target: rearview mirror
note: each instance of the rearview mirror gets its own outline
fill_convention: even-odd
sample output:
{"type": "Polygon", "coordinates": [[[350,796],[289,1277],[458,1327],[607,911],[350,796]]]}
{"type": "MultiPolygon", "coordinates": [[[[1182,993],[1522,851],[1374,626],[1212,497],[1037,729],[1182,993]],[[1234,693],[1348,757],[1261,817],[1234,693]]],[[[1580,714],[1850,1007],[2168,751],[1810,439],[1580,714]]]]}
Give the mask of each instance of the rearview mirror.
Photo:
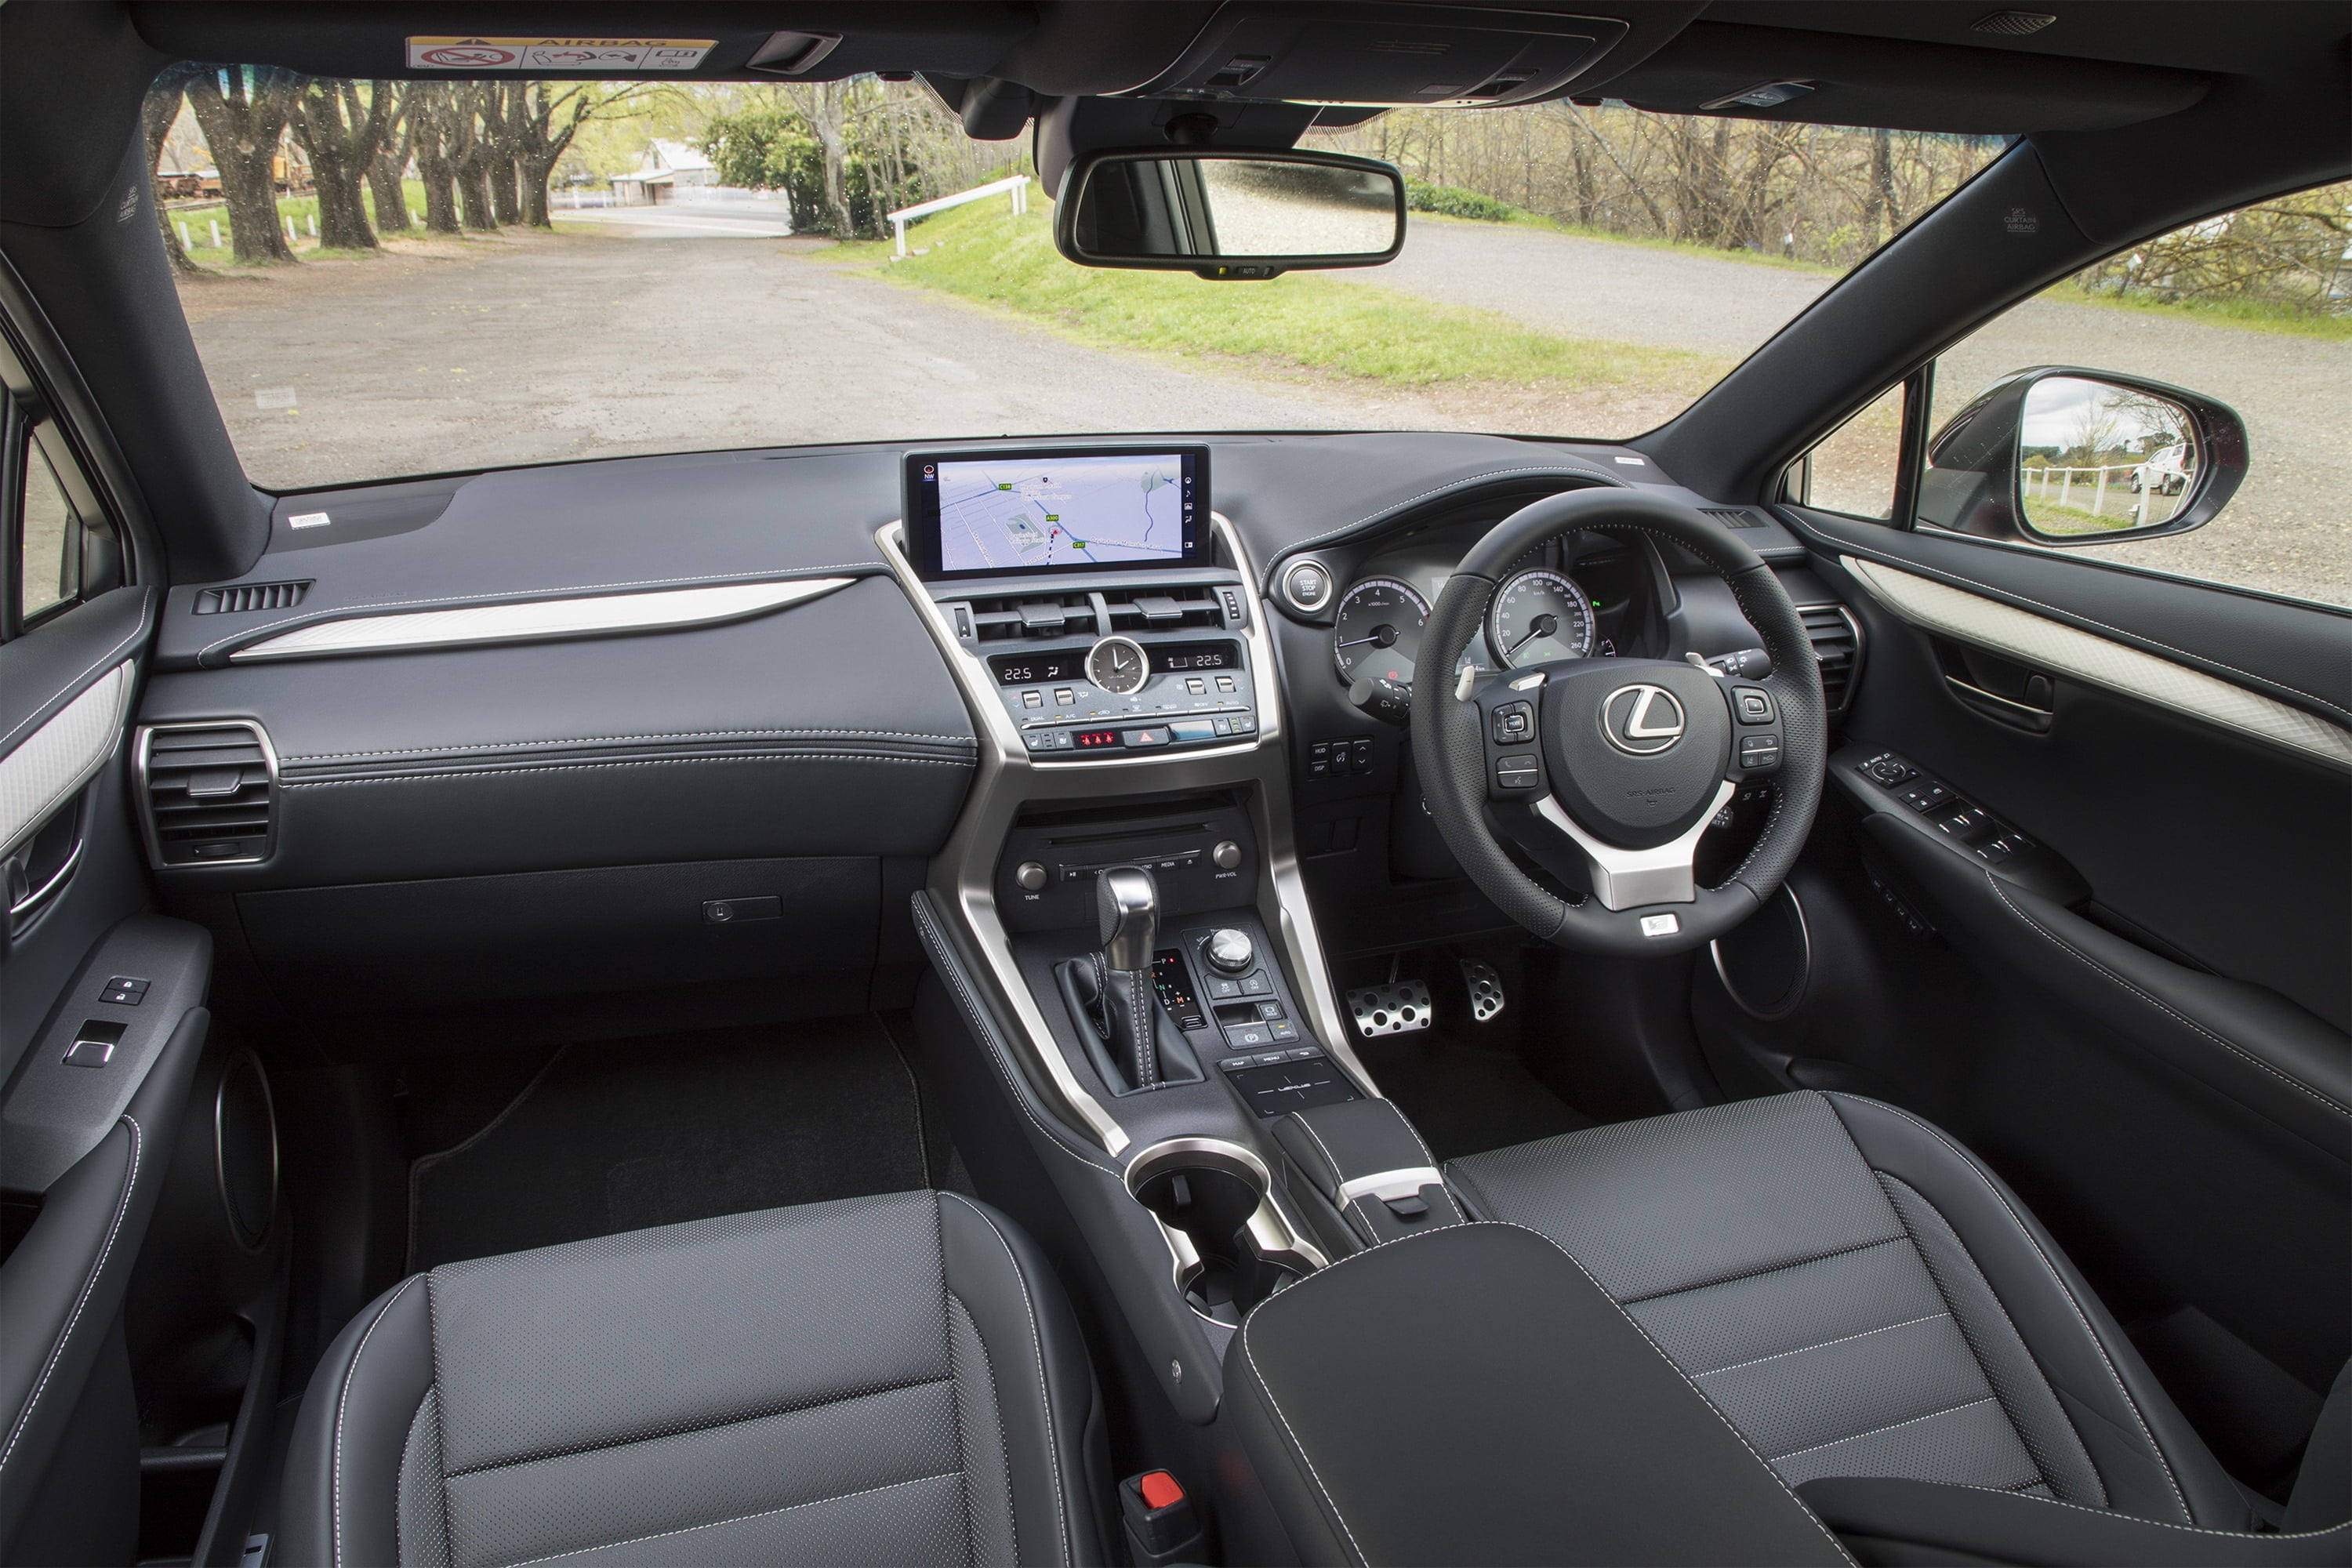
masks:
{"type": "Polygon", "coordinates": [[[2021,540],[2044,545],[2074,546],[2188,531],[2211,520],[2234,493],[2247,470],[2247,440],[2235,411],[2214,400],[2183,389],[2099,371],[2039,366],[1999,379],[1953,417],[1929,442],[1917,512],[1919,522],[1987,537],[2021,540]]]}
{"type": "Polygon", "coordinates": [[[1285,152],[1157,149],[1092,153],[1075,162],[1066,176],[1055,213],[1055,244],[1066,258],[1094,267],[1190,270],[1211,279],[1269,279],[1291,269],[1374,266],[1394,258],[1403,240],[1404,184],[1395,168],[1377,161],[1333,154],[1285,152]]]}

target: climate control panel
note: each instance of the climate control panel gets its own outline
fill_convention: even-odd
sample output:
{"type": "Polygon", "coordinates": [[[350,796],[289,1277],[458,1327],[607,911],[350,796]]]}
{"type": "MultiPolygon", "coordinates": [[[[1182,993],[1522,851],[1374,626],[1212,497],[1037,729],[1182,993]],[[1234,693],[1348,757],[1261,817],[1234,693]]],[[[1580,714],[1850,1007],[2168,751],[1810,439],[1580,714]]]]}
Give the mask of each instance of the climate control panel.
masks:
{"type": "Polygon", "coordinates": [[[1245,656],[1239,639],[1138,637],[1114,634],[1081,647],[986,655],[1001,699],[1032,755],[1076,758],[1208,745],[1255,735],[1257,725],[1245,656]]]}

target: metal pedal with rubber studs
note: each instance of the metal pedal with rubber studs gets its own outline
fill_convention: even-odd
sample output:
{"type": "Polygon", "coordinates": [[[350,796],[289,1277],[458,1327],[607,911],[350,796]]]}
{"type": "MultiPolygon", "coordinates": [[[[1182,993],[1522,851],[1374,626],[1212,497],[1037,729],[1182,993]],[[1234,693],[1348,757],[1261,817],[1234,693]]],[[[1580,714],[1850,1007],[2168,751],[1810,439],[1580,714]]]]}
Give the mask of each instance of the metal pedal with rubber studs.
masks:
{"type": "Polygon", "coordinates": [[[1425,982],[1414,980],[1350,990],[1346,996],[1358,1031],[1366,1037],[1427,1029],[1433,1021],[1429,991],[1425,982]]]}
{"type": "Polygon", "coordinates": [[[1473,1022],[1484,1024],[1498,1015],[1506,1008],[1507,999],[1498,973],[1492,965],[1478,960],[1465,959],[1461,962],[1461,972],[1469,994],[1473,1022]]]}

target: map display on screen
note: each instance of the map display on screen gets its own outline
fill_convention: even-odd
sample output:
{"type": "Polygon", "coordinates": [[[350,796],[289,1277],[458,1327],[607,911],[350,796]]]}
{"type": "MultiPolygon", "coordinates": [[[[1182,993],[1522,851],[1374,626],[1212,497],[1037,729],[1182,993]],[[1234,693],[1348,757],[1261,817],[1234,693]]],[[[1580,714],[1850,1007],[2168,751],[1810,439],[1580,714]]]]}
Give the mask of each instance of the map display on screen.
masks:
{"type": "Polygon", "coordinates": [[[1187,454],[1172,453],[1047,456],[1012,454],[926,462],[914,479],[935,496],[939,552],[936,570],[942,573],[1020,572],[1151,563],[1183,564],[1195,559],[1193,461],[1187,454]]]}

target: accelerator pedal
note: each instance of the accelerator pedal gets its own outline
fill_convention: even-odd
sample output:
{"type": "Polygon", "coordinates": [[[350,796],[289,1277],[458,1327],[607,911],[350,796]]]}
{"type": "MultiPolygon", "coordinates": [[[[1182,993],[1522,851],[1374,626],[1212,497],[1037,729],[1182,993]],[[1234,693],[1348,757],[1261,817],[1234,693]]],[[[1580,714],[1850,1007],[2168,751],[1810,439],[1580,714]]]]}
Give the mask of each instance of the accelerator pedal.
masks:
{"type": "Polygon", "coordinates": [[[1469,994],[1474,1022],[1482,1024],[1491,1020],[1506,1009],[1507,998],[1498,973],[1492,965],[1478,960],[1465,959],[1461,962],[1461,973],[1469,994]]]}

